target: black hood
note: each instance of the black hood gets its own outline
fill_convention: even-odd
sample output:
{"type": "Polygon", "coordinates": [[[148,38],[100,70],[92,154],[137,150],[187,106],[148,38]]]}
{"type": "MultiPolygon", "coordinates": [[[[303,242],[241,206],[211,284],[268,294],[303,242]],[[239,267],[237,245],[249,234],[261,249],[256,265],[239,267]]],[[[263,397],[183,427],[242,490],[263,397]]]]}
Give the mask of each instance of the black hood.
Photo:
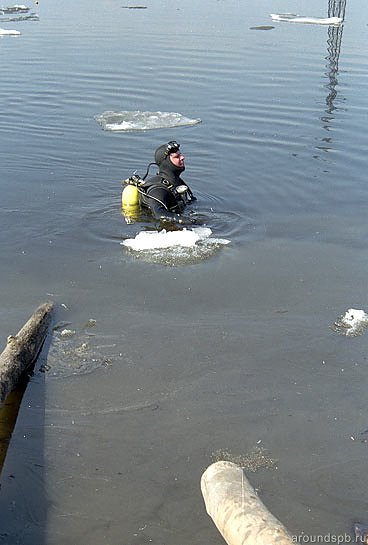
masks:
{"type": "Polygon", "coordinates": [[[182,183],[180,176],[185,169],[185,166],[181,167],[177,167],[171,162],[170,157],[166,155],[167,144],[164,144],[155,150],[155,161],[159,167],[159,173],[165,176],[169,181],[174,182],[182,183]]]}

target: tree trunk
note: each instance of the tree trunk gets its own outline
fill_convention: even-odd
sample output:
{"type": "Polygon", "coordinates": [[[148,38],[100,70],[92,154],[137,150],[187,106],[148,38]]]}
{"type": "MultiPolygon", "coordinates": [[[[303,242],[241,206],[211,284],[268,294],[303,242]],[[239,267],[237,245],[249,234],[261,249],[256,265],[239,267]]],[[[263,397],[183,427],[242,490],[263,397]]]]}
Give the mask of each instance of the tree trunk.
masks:
{"type": "Polygon", "coordinates": [[[17,334],[16,336],[10,335],[7,340],[7,344],[0,356],[0,407],[2,406],[7,396],[16,386],[23,373],[36,361],[45,339],[51,322],[54,305],[51,301],[40,306],[33,314],[17,334]]]}
{"type": "Polygon", "coordinates": [[[224,461],[220,461],[211,465],[203,474],[201,480],[201,488],[205,503],[207,512],[211,517],[228,545],[292,545],[293,541],[291,536],[283,525],[265,507],[248,481],[242,469],[234,463],[224,461]]]}

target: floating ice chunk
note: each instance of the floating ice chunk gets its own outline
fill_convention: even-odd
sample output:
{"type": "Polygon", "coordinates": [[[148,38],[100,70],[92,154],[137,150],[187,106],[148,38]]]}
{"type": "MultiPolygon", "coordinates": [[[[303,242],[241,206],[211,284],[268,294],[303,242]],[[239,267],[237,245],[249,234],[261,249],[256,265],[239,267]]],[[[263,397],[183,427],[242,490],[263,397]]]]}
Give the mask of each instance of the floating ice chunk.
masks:
{"type": "Polygon", "coordinates": [[[167,128],[198,124],[202,120],[188,118],[179,113],[171,112],[160,112],[124,111],[118,112],[107,111],[95,117],[96,121],[101,125],[104,130],[115,131],[124,131],[147,130],[162,128],[167,128]]]}
{"type": "Polygon", "coordinates": [[[67,337],[71,337],[75,335],[76,333],[76,331],[75,330],[67,329],[63,329],[60,334],[63,338],[67,337]]]}
{"type": "Polygon", "coordinates": [[[176,231],[167,231],[164,229],[158,232],[156,231],[143,231],[138,233],[134,239],[128,239],[122,242],[123,245],[133,250],[138,251],[162,248],[167,248],[175,246],[192,247],[200,240],[200,236],[193,231],[185,229],[176,231]]]}
{"type": "Polygon", "coordinates": [[[364,331],[364,330],[368,325],[368,316],[364,310],[351,308],[346,311],[344,315],[339,318],[334,324],[333,329],[337,332],[347,336],[354,336],[361,335],[364,331]]]}
{"type": "MultiPolygon", "coordinates": [[[[9,22],[30,21],[39,21],[39,15],[35,13],[29,13],[31,14],[21,15],[16,15],[8,17],[1,17],[0,20],[1,23],[5,22],[9,22]]],[[[0,10],[0,16],[2,15],[0,10]]]]}
{"type": "MultiPolygon", "coordinates": [[[[178,230],[176,231],[167,231],[164,229],[160,231],[142,231],[138,233],[134,239],[127,239],[120,244],[134,251],[144,251],[158,249],[172,248],[177,246],[190,248],[195,246],[200,241],[209,238],[212,233],[211,229],[203,227],[198,227],[198,228],[178,230]]],[[[213,239],[214,243],[226,245],[231,242],[225,239],[213,239]]]]}
{"type": "Polygon", "coordinates": [[[340,25],[343,21],[343,19],[339,17],[319,18],[301,16],[294,14],[289,14],[270,14],[273,21],[278,21],[309,24],[332,25],[340,25]]]}
{"type": "Polygon", "coordinates": [[[4,29],[0,28],[0,36],[7,36],[5,35],[13,36],[17,36],[21,34],[20,32],[16,30],[12,30],[4,29]]]}
{"type": "Polygon", "coordinates": [[[213,238],[210,236],[212,233],[211,229],[204,227],[198,227],[191,229],[184,229],[181,231],[142,231],[133,239],[129,239],[120,243],[128,250],[134,253],[135,257],[150,262],[159,263],[164,265],[175,266],[183,264],[192,264],[200,262],[212,256],[224,246],[230,243],[228,239],[213,238]]]}
{"type": "Polygon", "coordinates": [[[6,14],[23,13],[27,13],[30,9],[30,8],[24,5],[13,5],[15,6],[5,7],[0,7],[0,14],[6,14]]]}
{"type": "Polygon", "coordinates": [[[363,309],[355,309],[351,308],[346,311],[346,312],[342,319],[342,322],[349,327],[356,327],[359,323],[364,322],[368,320],[368,316],[363,309]]]}

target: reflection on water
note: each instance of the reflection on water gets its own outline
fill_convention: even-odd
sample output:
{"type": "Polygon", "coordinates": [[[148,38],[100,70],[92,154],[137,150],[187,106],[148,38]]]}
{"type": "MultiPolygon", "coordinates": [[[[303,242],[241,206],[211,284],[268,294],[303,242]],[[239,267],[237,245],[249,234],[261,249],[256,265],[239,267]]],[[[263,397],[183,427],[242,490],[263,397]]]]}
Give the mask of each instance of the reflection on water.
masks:
{"type": "Polygon", "coordinates": [[[5,460],[8,448],[15,425],[19,410],[19,409],[23,396],[28,380],[24,381],[24,383],[19,385],[19,387],[9,394],[4,405],[0,409],[0,475],[5,460]]]}
{"type": "MultiPolygon", "coordinates": [[[[336,87],[338,84],[337,76],[339,66],[338,66],[341,49],[343,29],[343,25],[336,27],[331,25],[328,29],[328,35],[327,44],[328,56],[326,57],[327,63],[327,74],[329,82],[327,86],[329,93],[326,98],[326,112],[330,117],[325,117],[321,119],[326,123],[325,128],[328,129],[328,125],[327,125],[332,113],[336,108],[334,104],[334,101],[337,95],[336,87]]],[[[328,9],[328,17],[340,17],[345,21],[346,0],[329,0],[328,9]]]]}
{"type": "Polygon", "coordinates": [[[36,363],[36,367],[29,379],[24,381],[17,389],[8,396],[7,403],[11,406],[1,410],[0,418],[7,417],[8,432],[11,437],[10,444],[6,446],[6,457],[1,474],[0,515],[1,524],[0,535],[0,543],[7,545],[32,545],[36,543],[44,543],[44,532],[47,516],[47,502],[45,498],[44,477],[45,460],[44,456],[45,410],[45,375],[40,368],[46,364],[48,340],[36,363]]]}

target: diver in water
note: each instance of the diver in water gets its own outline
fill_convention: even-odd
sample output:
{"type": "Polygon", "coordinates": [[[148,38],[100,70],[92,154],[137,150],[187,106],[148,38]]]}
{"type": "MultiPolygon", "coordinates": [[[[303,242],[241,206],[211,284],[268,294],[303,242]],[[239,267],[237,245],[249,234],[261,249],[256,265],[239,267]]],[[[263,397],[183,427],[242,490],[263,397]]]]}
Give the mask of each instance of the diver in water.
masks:
{"type": "Polygon", "coordinates": [[[175,140],[162,145],[156,149],[154,157],[159,170],[156,175],[148,179],[139,186],[140,200],[142,206],[150,210],[155,219],[182,224],[191,224],[196,223],[195,219],[182,214],[186,205],[191,203],[196,199],[188,186],[181,177],[185,169],[185,158],[180,149],[180,145],[175,140]]]}

